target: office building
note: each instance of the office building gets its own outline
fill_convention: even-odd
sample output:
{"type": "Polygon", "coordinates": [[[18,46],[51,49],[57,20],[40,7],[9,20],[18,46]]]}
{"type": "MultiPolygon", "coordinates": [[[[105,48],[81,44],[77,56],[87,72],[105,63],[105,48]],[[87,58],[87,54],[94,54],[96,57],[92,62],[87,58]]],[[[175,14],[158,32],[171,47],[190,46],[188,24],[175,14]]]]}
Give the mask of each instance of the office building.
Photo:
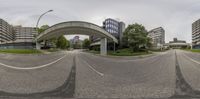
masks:
{"type": "Polygon", "coordinates": [[[33,48],[35,46],[34,42],[34,38],[37,33],[36,29],[32,27],[28,27],[16,26],[13,27],[13,26],[9,24],[5,21],[2,19],[0,19],[0,48],[33,48]]]}
{"type": "Polygon", "coordinates": [[[148,32],[148,37],[151,38],[153,46],[153,48],[158,49],[162,48],[162,47],[165,42],[165,31],[162,27],[158,27],[158,28],[153,29],[148,32]]]}
{"type": "Polygon", "coordinates": [[[110,18],[106,19],[103,23],[103,28],[108,32],[119,40],[119,44],[121,45],[122,41],[123,33],[125,30],[125,23],[124,22],[120,22],[116,20],[110,18]]]}
{"type": "Polygon", "coordinates": [[[79,36],[74,36],[74,38],[72,39],[70,39],[70,43],[74,44],[80,42],[81,41],[79,36]]]}
{"type": "Polygon", "coordinates": [[[35,42],[33,41],[35,36],[36,34],[37,36],[37,32],[35,28],[31,27],[24,27],[20,26],[16,26],[14,27],[15,35],[15,42],[35,42]]]}
{"type": "Polygon", "coordinates": [[[122,44],[123,34],[125,30],[125,23],[123,22],[119,22],[119,43],[121,47],[122,44]]]}
{"type": "MultiPolygon", "coordinates": [[[[119,43],[118,43],[121,48],[122,43],[123,33],[125,30],[125,23],[123,22],[118,21],[110,18],[109,18],[104,21],[103,22],[103,26],[101,27],[113,36],[118,39],[119,43]]],[[[90,45],[95,46],[101,44],[99,43],[100,39],[98,36],[92,35],[88,38],[94,43],[90,45]]],[[[108,44],[108,49],[112,50],[113,48],[113,43],[111,42],[109,43],[108,44]]]]}
{"type": "Polygon", "coordinates": [[[196,21],[192,24],[192,42],[193,48],[197,48],[200,49],[200,19],[196,21]]]}
{"type": "Polygon", "coordinates": [[[12,25],[10,25],[5,21],[2,19],[0,19],[0,44],[5,43],[12,42],[13,41],[15,36],[14,35],[13,29],[12,25]]]}
{"type": "Polygon", "coordinates": [[[2,19],[0,19],[0,43],[4,43],[19,42],[33,42],[34,37],[37,33],[36,29],[32,27],[28,27],[16,26],[12,27],[14,26],[8,24],[7,22],[2,19]]]}
{"type": "Polygon", "coordinates": [[[75,36],[73,39],[70,39],[70,47],[72,48],[73,47],[75,49],[81,49],[82,47],[83,40],[81,40],[79,36],[75,36]]]}
{"type": "Polygon", "coordinates": [[[176,38],[174,38],[173,41],[168,41],[170,42],[163,45],[169,48],[178,49],[185,48],[189,48],[190,46],[190,44],[189,43],[185,43],[187,42],[183,40],[179,40],[176,38]]]}

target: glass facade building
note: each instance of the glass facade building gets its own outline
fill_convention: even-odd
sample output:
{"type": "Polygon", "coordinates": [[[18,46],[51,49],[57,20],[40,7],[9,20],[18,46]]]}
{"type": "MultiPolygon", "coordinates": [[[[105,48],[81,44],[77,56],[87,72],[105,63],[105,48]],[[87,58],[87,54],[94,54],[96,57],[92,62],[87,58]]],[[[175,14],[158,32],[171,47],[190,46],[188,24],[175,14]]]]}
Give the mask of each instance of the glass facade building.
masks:
{"type": "MultiPolygon", "coordinates": [[[[120,47],[122,45],[122,41],[123,33],[125,30],[125,23],[124,22],[120,22],[116,20],[109,18],[107,20],[106,18],[104,22],[103,20],[103,26],[101,27],[113,36],[118,39],[120,47]]],[[[92,42],[96,42],[100,41],[100,38],[94,35],[90,36],[90,38],[92,42]]]]}
{"type": "Polygon", "coordinates": [[[119,44],[123,43],[122,42],[123,33],[125,30],[125,23],[124,22],[120,22],[110,18],[106,19],[103,23],[103,28],[108,32],[119,40],[119,44]]]}
{"type": "Polygon", "coordinates": [[[107,19],[103,22],[103,26],[106,31],[114,35],[118,36],[119,32],[119,22],[113,19],[107,19]]]}

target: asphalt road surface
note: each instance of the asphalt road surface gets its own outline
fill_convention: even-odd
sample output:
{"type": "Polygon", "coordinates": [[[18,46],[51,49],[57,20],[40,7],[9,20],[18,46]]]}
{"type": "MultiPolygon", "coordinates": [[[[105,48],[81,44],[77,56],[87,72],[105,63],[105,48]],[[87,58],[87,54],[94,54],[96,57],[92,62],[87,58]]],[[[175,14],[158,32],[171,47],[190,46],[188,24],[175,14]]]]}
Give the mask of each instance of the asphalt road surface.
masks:
{"type": "Polygon", "coordinates": [[[112,57],[100,56],[82,52],[78,51],[59,52],[59,53],[39,55],[22,55],[4,54],[0,54],[0,97],[7,98],[35,98],[33,97],[42,98],[111,98],[173,98],[188,97],[186,98],[200,97],[200,54],[178,50],[168,50],[170,51],[157,53],[144,57],[112,57]]]}

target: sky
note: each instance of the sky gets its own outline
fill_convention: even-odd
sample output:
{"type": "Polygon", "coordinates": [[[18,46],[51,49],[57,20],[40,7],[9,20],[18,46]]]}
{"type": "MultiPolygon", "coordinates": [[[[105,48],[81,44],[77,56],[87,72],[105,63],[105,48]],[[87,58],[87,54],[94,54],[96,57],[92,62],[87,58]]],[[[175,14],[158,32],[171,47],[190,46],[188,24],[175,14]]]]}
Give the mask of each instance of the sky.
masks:
{"type": "MultiPolygon", "coordinates": [[[[40,21],[39,26],[47,24],[51,26],[57,23],[68,21],[85,21],[93,23],[101,26],[103,21],[107,18],[112,18],[121,21],[125,22],[127,26],[130,24],[138,23],[144,25],[148,31],[149,30],[159,27],[163,27],[165,30],[165,38],[166,42],[170,41],[175,37],[182,40],[186,40],[189,44],[191,41],[191,24],[200,18],[200,0],[1,0],[0,7],[0,17],[8,22],[13,25],[18,25],[35,27],[38,17],[43,13],[51,9],[55,11],[46,14],[40,21]]],[[[73,36],[68,36],[69,38],[73,36]]],[[[81,37],[84,38],[84,36],[81,37]]]]}

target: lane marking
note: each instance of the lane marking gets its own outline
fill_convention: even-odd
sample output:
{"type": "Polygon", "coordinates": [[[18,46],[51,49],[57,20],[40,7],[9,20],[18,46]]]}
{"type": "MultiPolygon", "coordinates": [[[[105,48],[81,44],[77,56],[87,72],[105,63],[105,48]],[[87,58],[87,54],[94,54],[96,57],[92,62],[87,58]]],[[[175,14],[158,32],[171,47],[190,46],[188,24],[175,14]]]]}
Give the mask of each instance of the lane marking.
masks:
{"type": "Polygon", "coordinates": [[[196,60],[195,60],[188,56],[184,54],[183,55],[185,56],[190,60],[198,64],[200,64],[200,62],[199,62],[196,60]]]}
{"type": "Polygon", "coordinates": [[[8,65],[1,63],[0,64],[2,66],[13,69],[24,70],[30,70],[42,68],[49,66],[59,61],[65,57],[67,56],[65,55],[60,58],[50,63],[38,66],[30,67],[19,67],[8,65]]]}
{"type": "Polygon", "coordinates": [[[81,59],[84,63],[88,65],[88,67],[99,75],[102,76],[104,76],[104,74],[100,72],[93,68],[93,66],[92,66],[87,62],[82,59],[81,59]]]}

